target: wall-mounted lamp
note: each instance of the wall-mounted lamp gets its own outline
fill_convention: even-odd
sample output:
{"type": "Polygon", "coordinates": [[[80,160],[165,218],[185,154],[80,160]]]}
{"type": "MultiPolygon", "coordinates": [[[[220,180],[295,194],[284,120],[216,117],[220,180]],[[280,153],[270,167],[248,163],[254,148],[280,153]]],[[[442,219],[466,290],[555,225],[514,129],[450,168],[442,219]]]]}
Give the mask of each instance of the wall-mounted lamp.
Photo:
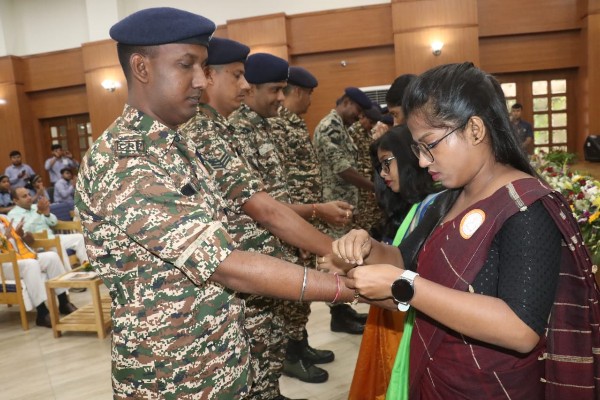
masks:
{"type": "Polygon", "coordinates": [[[4,99],[1,99],[0,97],[0,105],[6,105],[7,103],[8,102],[4,99]]]}
{"type": "Polygon", "coordinates": [[[107,79],[108,80],[104,80],[101,84],[104,89],[110,92],[114,92],[115,90],[121,86],[119,82],[107,79]]]}
{"type": "Polygon", "coordinates": [[[440,41],[435,41],[431,42],[431,47],[433,55],[438,56],[441,54],[444,43],[440,41]]]}

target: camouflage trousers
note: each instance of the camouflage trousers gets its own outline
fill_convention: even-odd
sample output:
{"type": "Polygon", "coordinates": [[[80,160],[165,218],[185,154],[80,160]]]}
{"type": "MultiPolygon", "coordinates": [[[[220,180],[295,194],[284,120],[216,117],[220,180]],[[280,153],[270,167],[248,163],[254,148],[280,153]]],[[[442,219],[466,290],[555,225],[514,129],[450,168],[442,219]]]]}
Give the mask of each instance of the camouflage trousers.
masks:
{"type": "Polygon", "coordinates": [[[287,340],[284,329],[285,325],[283,305],[283,301],[251,295],[246,297],[245,329],[249,337],[251,360],[251,367],[253,371],[254,380],[251,387],[249,398],[253,399],[268,400],[276,398],[279,394],[279,379],[281,375],[287,340]]]}

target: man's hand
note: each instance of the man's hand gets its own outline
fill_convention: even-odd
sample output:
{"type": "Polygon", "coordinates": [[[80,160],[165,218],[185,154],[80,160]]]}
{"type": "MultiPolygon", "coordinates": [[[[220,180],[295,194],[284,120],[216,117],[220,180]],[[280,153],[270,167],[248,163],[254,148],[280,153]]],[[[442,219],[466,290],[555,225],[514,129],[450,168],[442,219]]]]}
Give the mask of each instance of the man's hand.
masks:
{"type": "Polygon", "coordinates": [[[349,270],[356,266],[352,264],[346,263],[341,259],[332,254],[327,255],[322,257],[318,256],[316,258],[317,265],[316,268],[317,270],[330,273],[337,273],[340,275],[346,275],[349,270]]]}
{"type": "Polygon", "coordinates": [[[317,205],[317,216],[323,221],[332,226],[344,226],[351,222],[353,213],[353,206],[346,202],[342,201],[332,201],[325,203],[321,203],[317,205]]]}
{"type": "Polygon", "coordinates": [[[37,204],[38,212],[41,214],[48,216],[50,213],[50,203],[48,199],[44,197],[40,197],[37,204]]]}

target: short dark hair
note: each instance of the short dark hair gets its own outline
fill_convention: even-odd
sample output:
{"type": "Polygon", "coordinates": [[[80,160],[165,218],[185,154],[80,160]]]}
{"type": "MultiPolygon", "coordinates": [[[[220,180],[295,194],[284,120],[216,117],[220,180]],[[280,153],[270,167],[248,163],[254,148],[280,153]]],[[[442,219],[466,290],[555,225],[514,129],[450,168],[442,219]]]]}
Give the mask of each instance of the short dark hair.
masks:
{"type": "Polygon", "coordinates": [[[511,109],[523,109],[523,108],[522,104],[518,103],[514,103],[511,107],[511,109]]]}
{"type": "Polygon", "coordinates": [[[414,78],[417,76],[413,74],[404,74],[397,77],[392,84],[387,92],[385,97],[388,107],[394,107],[401,106],[403,97],[407,87],[414,78]]]}
{"type": "Polygon", "coordinates": [[[22,155],[21,154],[20,151],[16,150],[14,150],[10,152],[9,157],[18,156],[22,155]]]}
{"type": "Polygon", "coordinates": [[[62,149],[62,145],[60,144],[55,144],[51,145],[51,151],[57,150],[58,149],[62,149]]]}
{"type": "Polygon", "coordinates": [[[64,172],[71,172],[72,174],[72,169],[70,168],[62,168],[60,171],[61,176],[64,172]]]}
{"type": "Polygon", "coordinates": [[[117,48],[118,58],[126,79],[128,82],[131,77],[131,69],[129,63],[131,56],[136,53],[141,55],[147,57],[154,55],[157,46],[150,46],[128,45],[121,43],[117,43],[117,48]]]}

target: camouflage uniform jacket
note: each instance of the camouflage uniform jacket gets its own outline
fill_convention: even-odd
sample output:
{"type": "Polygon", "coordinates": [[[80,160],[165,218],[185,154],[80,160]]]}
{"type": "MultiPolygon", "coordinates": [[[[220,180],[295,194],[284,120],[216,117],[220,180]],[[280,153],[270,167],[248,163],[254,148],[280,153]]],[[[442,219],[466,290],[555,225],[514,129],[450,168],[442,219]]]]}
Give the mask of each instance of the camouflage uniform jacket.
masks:
{"type": "Polygon", "coordinates": [[[270,120],[273,126],[273,141],[283,158],[287,184],[292,202],[306,204],[322,202],[322,185],[321,170],[306,124],[302,118],[284,107],[280,107],[279,116],[270,120]]]}
{"type": "Polygon", "coordinates": [[[242,398],[247,392],[250,378],[247,336],[243,329],[244,304],[231,290],[209,280],[210,276],[231,251],[233,242],[227,231],[227,222],[224,211],[226,206],[208,175],[192,143],[176,132],[126,104],[123,114],[96,141],[83,160],[77,183],[76,205],[80,213],[90,261],[111,292],[113,325],[112,346],[113,389],[115,398],[152,398],[203,399],[242,398]]]}
{"type": "Polygon", "coordinates": [[[342,179],[338,174],[343,171],[349,168],[356,168],[358,155],[358,150],[344,125],[343,121],[336,111],[334,109],[320,121],[315,130],[313,141],[321,167],[323,182],[323,196],[325,201],[343,200],[356,207],[358,202],[358,188],[342,179]]]}
{"type": "MultiPolygon", "coordinates": [[[[290,197],[281,156],[272,140],[271,124],[266,120],[243,103],[240,108],[233,112],[229,119],[235,130],[229,133],[233,135],[230,143],[237,146],[236,152],[246,160],[249,166],[260,178],[265,186],[267,193],[276,200],[286,203],[290,203],[290,197]]],[[[295,250],[290,246],[283,243],[286,261],[296,262],[295,250]]]]}
{"type": "MultiPolygon", "coordinates": [[[[373,142],[371,132],[366,132],[360,123],[356,121],[348,130],[349,133],[357,147],[358,151],[358,161],[356,169],[361,175],[370,180],[373,180],[373,169],[370,154],[370,147],[373,142]]],[[[381,220],[382,214],[378,206],[373,192],[362,189],[359,189],[359,198],[358,205],[355,211],[353,227],[357,229],[364,229],[369,230],[373,225],[381,220]]]]}
{"type": "Polygon", "coordinates": [[[232,137],[233,128],[225,118],[207,104],[202,104],[197,115],[181,127],[180,131],[196,145],[205,162],[205,166],[220,189],[221,194],[228,204],[228,212],[229,232],[239,245],[239,249],[258,252],[275,256],[281,256],[281,244],[278,239],[265,229],[261,227],[250,217],[241,208],[255,193],[266,190],[261,180],[247,165],[246,160],[235,154],[229,141],[232,137]]]}

